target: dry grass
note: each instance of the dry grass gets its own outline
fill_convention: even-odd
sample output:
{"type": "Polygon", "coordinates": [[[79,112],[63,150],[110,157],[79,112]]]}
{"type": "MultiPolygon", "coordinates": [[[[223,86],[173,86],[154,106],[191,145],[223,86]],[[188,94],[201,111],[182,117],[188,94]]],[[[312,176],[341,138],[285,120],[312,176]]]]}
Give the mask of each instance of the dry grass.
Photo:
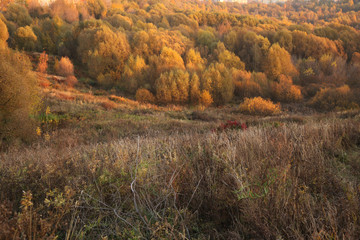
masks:
{"type": "Polygon", "coordinates": [[[267,127],[251,127],[245,131],[229,131],[225,133],[202,133],[196,132],[153,137],[125,138],[102,144],[78,145],[66,148],[60,148],[43,146],[38,149],[12,150],[0,155],[0,192],[5,194],[0,195],[0,217],[5,219],[0,227],[7,231],[7,236],[24,237],[30,229],[21,227],[30,219],[23,207],[26,199],[32,194],[33,224],[52,223],[55,218],[59,223],[53,231],[62,239],[68,236],[72,239],[96,239],[106,236],[110,238],[183,239],[250,239],[340,239],[357,239],[360,233],[360,189],[359,158],[360,136],[360,123],[358,118],[344,120],[334,119],[303,124],[290,123],[267,127]],[[11,225],[18,216],[23,216],[25,223],[17,220],[15,225],[11,225]],[[54,207],[61,195],[62,203],[54,207]],[[43,203],[45,199],[51,202],[47,205],[43,203]]]}

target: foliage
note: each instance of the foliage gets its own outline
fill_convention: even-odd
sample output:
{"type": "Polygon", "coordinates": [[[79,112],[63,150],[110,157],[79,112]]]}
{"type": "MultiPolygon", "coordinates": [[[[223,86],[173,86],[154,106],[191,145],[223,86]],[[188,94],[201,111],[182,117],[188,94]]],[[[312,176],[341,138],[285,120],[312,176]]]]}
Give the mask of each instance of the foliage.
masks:
{"type": "Polygon", "coordinates": [[[32,23],[32,19],[28,12],[27,8],[24,6],[20,4],[13,3],[9,5],[5,14],[6,19],[13,22],[19,26],[20,27],[24,27],[29,25],[32,23]]]}
{"type": "Polygon", "coordinates": [[[297,71],[295,67],[292,63],[291,57],[289,53],[283,48],[282,48],[277,44],[273,44],[269,49],[266,60],[265,61],[265,65],[264,67],[266,75],[271,79],[276,79],[282,74],[289,76],[293,76],[295,75],[297,71]]]}
{"type": "Polygon", "coordinates": [[[247,128],[247,127],[246,123],[242,123],[235,120],[235,121],[228,120],[226,123],[221,123],[220,126],[213,130],[213,132],[219,131],[232,130],[246,130],[247,128]]]}
{"type": "Polygon", "coordinates": [[[32,125],[33,122],[30,115],[35,113],[40,100],[37,85],[37,78],[31,70],[32,67],[30,62],[27,57],[19,53],[8,50],[4,50],[0,52],[0,107],[0,141],[11,140],[18,138],[25,140],[31,138],[33,126],[32,125]]]}
{"type": "Polygon", "coordinates": [[[310,101],[309,104],[322,111],[340,109],[349,109],[358,108],[359,106],[355,103],[353,102],[354,98],[349,86],[345,85],[337,88],[323,88],[318,92],[316,94],[310,101]]]}
{"type": "Polygon", "coordinates": [[[243,102],[241,103],[239,107],[240,111],[244,112],[245,113],[257,115],[271,115],[280,113],[280,104],[275,104],[270,100],[266,100],[260,97],[256,97],[252,98],[245,98],[243,102]]]}
{"type": "Polygon", "coordinates": [[[273,83],[272,88],[273,93],[273,97],[276,101],[285,102],[296,102],[301,101],[303,97],[300,89],[299,86],[297,86],[293,85],[293,82],[291,78],[285,75],[280,75],[277,81],[273,83]]]}
{"type": "Polygon", "coordinates": [[[157,69],[159,73],[161,73],[165,71],[168,71],[172,69],[185,69],[184,62],[182,58],[179,53],[172,49],[167,47],[164,47],[161,52],[160,56],[158,60],[157,69]]]}
{"type": "Polygon", "coordinates": [[[145,89],[138,89],[136,92],[136,99],[138,102],[147,103],[153,103],[155,102],[155,98],[154,96],[149,90],[145,89]]]}
{"type": "Polygon", "coordinates": [[[41,54],[40,55],[39,60],[37,68],[37,72],[38,71],[42,73],[46,73],[48,66],[48,56],[45,51],[41,54]]]}
{"type": "Polygon", "coordinates": [[[59,62],[58,60],[55,61],[55,65],[54,67],[57,74],[66,77],[73,76],[74,74],[74,67],[71,61],[68,57],[62,57],[59,62]]]}
{"type": "Polygon", "coordinates": [[[159,103],[165,103],[163,104],[172,103],[185,103],[188,101],[189,89],[189,73],[183,70],[179,69],[175,69],[167,72],[162,73],[160,77],[156,81],[155,85],[156,93],[156,98],[159,103]]]}
{"type": "Polygon", "coordinates": [[[6,42],[9,37],[9,34],[7,28],[5,24],[1,19],[0,17],[0,50],[2,50],[6,48],[7,46],[6,42]]]}
{"type": "Polygon", "coordinates": [[[201,93],[200,97],[200,101],[199,99],[201,105],[207,107],[208,107],[213,103],[213,99],[211,95],[208,90],[203,90],[201,93]]]}
{"type": "Polygon", "coordinates": [[[14,44],[18,49],[30,51],[34,50],[36,45],[37,37],[30,26],[24,26],[26,27],[21,27],[17,29],[14,35],[14,44]]]}
{"type": "Polygon", "coordinates": [[[210,65],[203,74],[201,81],[202,89],[206,90],[210,93],[216,104],[222,104],[227,103],[232,100],[233,95],[234,91],[234,85],[232,77],[229,71],[223,63],[216,63],[210,65]]]}
{"type": "Polygon", "coordinates": [[[74,87],[78,82],[77,78],[75,76],[71,75],[70,75],[66,77],[65,80],[65,84],[70,87],[74,87]]]}
{"type": "Polygon", "coordinates": [[[97,79],[101,84],[101,77],[107,75],[112,85],[120,80],[120,74],[123,68],[124,64],[130,53],[129,45],[125,34],[118,31],[114,32],[109,28],[105,26],[100,26],[102,27],[85,29],[79,34],[79,39],[82,44],[78,48],[78,52],[81,57],[82,62],[86,65],[89,71],[89,75],[97,79]]]}

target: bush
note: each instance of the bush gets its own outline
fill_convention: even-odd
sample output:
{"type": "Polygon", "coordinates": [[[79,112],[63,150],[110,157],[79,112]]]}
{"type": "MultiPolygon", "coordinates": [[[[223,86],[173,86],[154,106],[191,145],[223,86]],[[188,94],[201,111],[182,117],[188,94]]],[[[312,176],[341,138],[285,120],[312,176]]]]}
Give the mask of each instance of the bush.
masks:
{"type": "Polygon", "coordinates": [[[314,97],[310,100],[309,105],[318,109],[319,110],[327,110],[325,111],[334,110],[338,110],[358,108],[359,107],[354,101],[354,97],[348,85],[343,85],[343,86],[336,88],[323,88],[318,91],[314,97]]]}
{"type": "Polygon", "coordinates": [[[241,103],[239,107],[242,112],[250,114],[259,115],[271,115],[280,113],[281,109],[279,104],[275,104],[270,100],[266,100],[260,97],[257,97],[253,98],[245,98],[243,103],[241,103]]]}
{"type": "Polygon", "coordinates": [[[57,74],[62,76],[66,77],[74,75],[74,69],[73,65],[71,61],[68,57],[62,57],[60,61],[57,61],[56,59],[55,65],[54,67],[57,74]]]}
{"type": "Polygon", "coordinates": [[[155,98],[154,96],[149,90],[145,89],[138,89],[136,93],[136,99],[138,102],[147,103],[153,103],[155,102],[155,98]]]}
{"type": "Polygon", "coordinates": [[[67,78],[66,76],[65,83],[66,85],[70,87],[74,87],[78,82],[77,78],[74,76],[68,76],[67,78]]]}

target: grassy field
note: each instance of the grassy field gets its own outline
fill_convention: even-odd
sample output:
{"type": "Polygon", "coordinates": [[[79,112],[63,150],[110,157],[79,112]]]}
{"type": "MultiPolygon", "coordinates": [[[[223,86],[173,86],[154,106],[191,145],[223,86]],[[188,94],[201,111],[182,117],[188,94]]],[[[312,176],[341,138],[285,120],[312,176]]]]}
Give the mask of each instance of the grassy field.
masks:
{"type": "Polygon", "coordinates": [[[197,109],[143,105],[128,99],[86,92],[85,90],[65,90],[60,88],[45,88],[45,97],[37,139],[30,146],[15,145],[0,153],[0,239],[87,239],[357,239],[360,233],[360,111],[352,111],[327,114],[313,113],[309,109],[291,106],[285,107],[280,115],[264,117],[242,115],[236,105],[222,108],[197,109]]]}

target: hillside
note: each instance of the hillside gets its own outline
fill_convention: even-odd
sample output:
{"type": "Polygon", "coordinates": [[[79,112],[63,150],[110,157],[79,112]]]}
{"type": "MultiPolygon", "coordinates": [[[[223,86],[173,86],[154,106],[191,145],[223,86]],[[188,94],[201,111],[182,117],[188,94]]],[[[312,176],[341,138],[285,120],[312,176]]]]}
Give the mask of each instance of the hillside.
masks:
{"type": "Polygon", "coordinates": [[[360,239],[360,78],[360,1],[290,1],[266,4],[255,2],[245,4],[209,1],[131,0],[93,0],[81,1],[55,0],[48,4],[33,0],[18,1],[8,0],[0,2],[0,239],[245,239],[360,239]]]}

